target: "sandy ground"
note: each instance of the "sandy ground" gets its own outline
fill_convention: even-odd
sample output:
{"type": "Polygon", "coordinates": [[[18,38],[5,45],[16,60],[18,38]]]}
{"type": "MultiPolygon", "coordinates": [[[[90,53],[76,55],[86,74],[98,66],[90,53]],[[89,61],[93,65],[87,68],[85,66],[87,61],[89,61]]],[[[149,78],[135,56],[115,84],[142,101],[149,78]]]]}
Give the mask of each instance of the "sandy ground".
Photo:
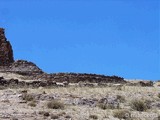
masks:
{"type": "Polygon", "coordinates": [[[129,103],[134,99],[145,99],[149,100],[153,102],[159,102],[160,104],[160,98],[157,97],[158,93],[159,93],[160,89],[159,87],[133,87],[125,86],[120,90],[115,90],[115,88],[109,87],[102,87],[104,88],[97,87],[93,88],[85,87],[75,87],[71,86],[73,87],[68,87],[64,88],[64,87],[48,89],[47,88],[29,89],[31,88],[21,89],[6,89],[0,90],[0,119],[3,120],[11,120],[12,118],[16,118],[20,120],[45,120],[43,119],[50,120],[50,116],[48,117],[39,114],[40,111],[44,111],[49,113],[50,115],[52,114],[57,115],[60,117],[57,119],[65,120],[69,119],[76,120],[86,120],[90,119],[90,115],[95,115],[97,116],[99,120],[104,120],[117,119],[119,118],[114,118],[113,112],[118,109],[108,109],[104,110],[96,106],[85,105],[81,104],[76,104],[76,100],[83,99],[93,100],[94,99],[98,100],[105,97],[106,96],[114,96],[119,95],[124,96],[125,100],[125,102],[120,104],[120,109],[125,109],[131,111],[131,113],[137,113],[142,114],[143,118],[136,118],[139,119],[143,119],[150,120],[154,118],[144,118],[143,114],[151,115],[155,114],[155,116],[159,114],[160,114],[160,109],[157,107],[153,107],[153,108],[143,112],[139,112],[131,109],[129,103]],[[39,95],[44,95],[46,96],[40,99],[36,99],[36,106],[34,107],[29,106],[30,101],[28,101],[22,100],[22,97],[23,91],[28,91],[27,95],[28,94],[39,95]],[[47,106],[47,102],[53,100],[51,99],[57,99],[55,100],[60,101],[65,105],[65,109],[49,109],[47,106]],[[70,116],[72,118],[65,118],[66,116],[70,116]],[[63,115],[59,115],[63,113],[65,114],[63,115]]]}
{"type": "MultiPolygon", "coordinates": [[[[102,87],[97,86],[95,87],[79,87],[75,86],[63,87],[43,88],[41,87],[36,89],[30,88],[0,88],[0,120],[49,120],[53,119],[62,120],[91,120],[95,119],[102,120],[119,120],[119,118],[114,116],[116,111],[121,111],[125,110],[130,112],[129,117],[123,119],[134,120],[159,120],[157,118],[160,114],[160,97],[158,96],[160,93],[160,83],[157,82],[153,87],[126,86],[126,85],[122,86],[120,89],[115,87],[108,87],[110,86],[102,87]],[[103,109],[98,106],[99,101],[104,99],[111,100],[114,104],[116,96],[120,96],[123,98],[121,102],[119,102],[119,108],[109,108],[103,109]],[[138,111],[132,108],[131,104],[133,100],[142,100],[149,101],[151,107],[144,111],[138,111]],[[65,108],[57,108],[59,109],[50,108],[46,105],[51,101],[57,101],[61,103],[65,108]],[[32,96],[32,99],[24,99],[24,95],[28,95],[32,96]]],[[[23,79],[23,76],[18,75],[14,74],[0,73],[0,76],[5,76],[5,78],[15,78],[21,80],[23,79]]],[[[127,116],[127,111],[126,114],[127,116]]]]}

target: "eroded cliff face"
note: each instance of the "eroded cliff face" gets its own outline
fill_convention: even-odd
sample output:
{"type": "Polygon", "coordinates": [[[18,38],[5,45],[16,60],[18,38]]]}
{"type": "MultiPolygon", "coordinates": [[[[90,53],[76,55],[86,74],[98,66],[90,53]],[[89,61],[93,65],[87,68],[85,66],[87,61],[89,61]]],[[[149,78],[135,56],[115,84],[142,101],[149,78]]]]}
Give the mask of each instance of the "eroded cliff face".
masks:
{"type": "Polygon", "coordinates": [[[0,66],[7,66],[14,62],[13,52],[12,47],[9,41],[8,42],[5,36],[5,33],[3,28],[0,28],[0,66]]]}

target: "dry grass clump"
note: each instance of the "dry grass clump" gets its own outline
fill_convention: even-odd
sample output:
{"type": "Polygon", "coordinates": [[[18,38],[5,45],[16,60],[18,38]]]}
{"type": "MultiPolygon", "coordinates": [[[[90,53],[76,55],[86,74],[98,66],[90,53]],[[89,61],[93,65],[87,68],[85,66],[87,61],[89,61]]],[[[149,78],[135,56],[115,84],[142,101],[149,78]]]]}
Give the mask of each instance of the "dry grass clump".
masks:
{"type": "Polygon", "coordinates": [[[31,101],[28,105],[32,107],[36,107],[37,103],[36,105],[36,101],[31,101]]]}
{"type": "Polygon", "coordinates": [[[131,114],[129,111],[125,110],[116,110],[115,112],[114,110],[113,116],[120,119],[125,119],[126,120],[130,118],[131,114]]]}
{"type": "Polygon", "coordinates": [[[139,111],[147,111],[145,110],[149,109],[149,101],[141,100],[133,100],[133,102],[132,100],[130,104],[132,109],[139,111]]]}
{"type": "Polygon", "coordinates": [[[2,86],[0,86],[0,90],[3,90],[7,88],[8,87],[2,86]]]}
{"type": "Polygon", "coordinates": [[[46,117],[49,117],[50,116],[49,112],[44,112],[44,114],[42,114],[46,117]]]}
{"type": "Polygon", "coordinates": [[[119,106],[115,106],[114,104],[110,104],[100,103],[99,102],[98,107],[104,110],[109,109],[119,109],[119,106]]]}
{"type": "Polygon", "coordinates": [[[51,100],[53,101],[50,101],[47,103],[47,107],[51,109],[64,109],[65,106],[64,103],[60,102],[56,100],[51,100]]]}
{"type": "Polygon", "coordinates": [[[2,102],[6,103],[10,103],[10,102],[7,98],[6,100],[2,100],[2,102]]]}
{"type": "Polygon", "coordinates": [[[46,117],[50,116],[50,113],[45,111],[39,111],[39,114],[42,115],[46,117]]]}
{"type": "Polygon", "coordinates": [[[17,120],[19,119],[14,117],[12,118],[10,119],[12,120],[17,120]]]}
{"type": "Polygon", "coordinates": [[[34,99],[33,95],[29,94],[26,94],[26,93],[22,95],[22,99],[28,101],[33,101],[34,99]]]}
{"type": "Polygon", "coordinates": [[[94,120],[98,119],[98,116],[96,115],[90,115],[89,118],[92,119],[96,119],[94,120]]]}
{"type": "Polygon", "coordinates": [[[53,114],[51,115],[51,119],[59,119],[59,115],[53,114]]]}
{"type": "Polygon", "coordinates": [[[70,115],[66,115],[65,118],[71,118],[71,116],[70,115]]]}
{"type": "Polygon", "coordinates": [[[122,103],[126,102],[125,101],[125,97],[120,95],[117,95],[117,99],[122,103]]]}
{"type": "Polygon", "coordinates": [[[71,116],[65,114],[67,113],[63,112],[58,114],[53,114],[49,115],[51,116],[51,119],[58,119],[63,116],[66,118],[71,118],[71,116]],[[64,116],[65,115],[67,116],[64,116]]]}

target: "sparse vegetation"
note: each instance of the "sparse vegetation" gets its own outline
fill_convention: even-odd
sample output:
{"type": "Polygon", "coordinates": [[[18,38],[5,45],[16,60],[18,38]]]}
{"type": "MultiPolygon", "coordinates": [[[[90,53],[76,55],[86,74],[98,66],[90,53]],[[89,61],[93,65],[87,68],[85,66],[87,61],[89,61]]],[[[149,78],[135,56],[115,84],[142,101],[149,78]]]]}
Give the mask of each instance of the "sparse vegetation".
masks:
{"type": "Polygon", "coordinates": [[[71,118],[71,116],[70,115],[66,115],[65,118],[71,118]]]}
{"type": "Polygon", "coordinates": [[[120,119],[125,119],[125,120],[130,118],[131,114],[130,116],[131,113],[129,111],[125,110],[116,110],[115,112],[114,110],[113,116],[120,119]]]}
{"type": "Polygon", "coordinates": [[[123,102],[121,103],[125,102],[125,97],[120,95],[117,95],[117,99],[121,102],[123,102]]]}
{"type": "Polygon", "coordinates": [[[3,90],[7,88],[8,87],[2,86],[0,86],[0,90],[3,90]]]}
{"type": "Polygon", "coordinates": [[[43,111],[39,111],[39,114],[45,116],[46,117],[50,116],[49,112],[43,111]]]}
{"type": "Polygon", "coordinates": [[[58,119],[59,117],[59,115],[52,114],[51,117],[51,119],[58,119]]]}
{"type": "Polygon", "coordinates": [[[33,101],[34,99],[33,95],[25,93],[25,94],[22,95],[22,99],[28,101],[33,101]]]}
{"type": "Polygon", "coordinates": [[[44,115],[46,117],[50,116],[49,112],[44,112],[43,116],[44,115]]]}
{"type": "Polygon", "coordinates": [[[14,117],[10,120],[17,120],[19,119],[14,117]]]}
{"type": "Polygon", "coordinates": [[[28,105],[32,107],[36,107],[36,101],[31,101],[28,105]]]}
{"type": "Polygon", "coordinates": [[[99,103],[98,106],[100,108],[104,110],[106,110],[107,109],[107,105],[103,103],[99,103]]]}
{"type": "Polygon", "coordinates": [[[110,104],[100,103],[99,102],[98,107],[104,110],[109,109],[119,109],[119,105],[117,106],[113,105],[115,104],[110,104]]]}
{"type": "MultiPolygon", "coordinates": [[[[70,120],[68,119],[79,120],[86,120],[84,119],[93,120],[101,120],[110,119],[110,117],[115,117],[115,119],[121,119],[119,120],[126,119],[124,120],[142,119],[138,117],[130,116],[140,112],[142,112],[149,115],[152,111],[158,113],[157,108],[158,110],[159,94],[159,87],[155,86],[156,87],[148,87],[130,86],[126,86],[121,91],[115,90],[115,86],[110,83],[112,87],[101,87],[99,86],[91,88],[89,87],[84,87],[74,86],[75,82],[68,87],[58,87],[50,88],[40,87],[39,89],[29,88],[10,89],[0,90],[0,99],[1,105],[4,105],[10,109],[15,109],[16,112],[20,109],[25,111],[23,115],[18,116],[11,111],[7,111],[11,115],[19,119],[24,116],[27,117],[29,113],[34,112],[29,117],[32,119],[36,118],[41,120],[42,119],[63,119],[70,120]],[[133,98],[140,99],[133,102],[133,98]],[[37,114],[37,110],[40,110],[39,114],[37,114]],[[155,103],[156,104],[150,104],[155,103]]],[[[3,112],[3,110],[0,111],[3,112]]]]}
{"type": "Polygon", "coordinates": [[[148,108],[148,106],[144,100],[135,100],[131,101],[131,108],[138,111],[146,111],[148,108]]]}
{"type": "Polygon", "coordinates": [[[98,119],[98,116],[96,115],[90,115],[89,118],[92,119],[96,119],[94,120],[98,119]]]}
{"type": "Polygon", "coordinates": [[[63,103],[56,100],[51,100],[53,101],[49,101],[47,104],[47,107],[51,109],[64,109],[64,104],[63,103]]]}

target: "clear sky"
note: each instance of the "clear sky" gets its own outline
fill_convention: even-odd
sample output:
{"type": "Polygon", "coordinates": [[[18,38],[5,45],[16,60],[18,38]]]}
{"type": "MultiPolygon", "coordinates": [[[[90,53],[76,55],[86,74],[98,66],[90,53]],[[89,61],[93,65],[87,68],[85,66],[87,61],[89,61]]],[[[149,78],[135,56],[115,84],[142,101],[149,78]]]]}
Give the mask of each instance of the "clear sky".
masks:
{"type": "Polygon", "coordinates": [[[45,71],[50,73],[61,72],[69,72],[92,73],[108,75],[117,75],[125,78],[142,79],[148,79],[155,80],[160,79],[160,61],[159,57],[160,43],[160,35],[159,37],[160,29],[160,4],[159,0],[0,0],[0,27],[6,28],[6,35],[8,39],[12,43],[14,51],[15,59],[25,59],[35,63],[45,71]]]}

